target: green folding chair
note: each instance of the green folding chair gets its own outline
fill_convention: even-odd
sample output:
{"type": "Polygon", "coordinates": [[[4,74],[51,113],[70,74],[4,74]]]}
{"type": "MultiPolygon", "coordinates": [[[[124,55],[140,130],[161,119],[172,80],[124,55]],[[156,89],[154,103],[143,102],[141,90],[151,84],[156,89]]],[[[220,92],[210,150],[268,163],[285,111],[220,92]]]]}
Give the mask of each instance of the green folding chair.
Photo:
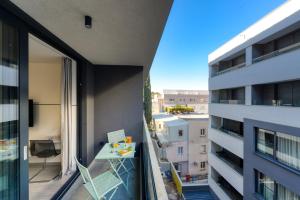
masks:
{"type": "Polygon", "coordinates": [[[75,158],[78,167],[84,182],[84,186],[89,193],[92,197],[94,200],[106,199],[105,195],[112,191],[109,200],[111,200],[117,190],[119,185],[123,182],[109,171],[103,173],[97,176],[98,177],[91,178],[90,174],[87,168],[82,165],[78,162],[77,158],[75,158]]]}
{"type": "MultiPolygon", "coordinates": [[[[112,144],[115,143],[122,142],[126,138],[125,134],[125,130],[123,129],[115,131],[112,132],[108,132],[107,134],[108,140],[108,142],[112,144]]],[[[135,166],[132,160],[130,158],[129,160],[133,168],[135,169],[135,166]]],[[[117,162],[113,161],[111,161],[115,163],[114,164],[118,166],[117,162]]]]}

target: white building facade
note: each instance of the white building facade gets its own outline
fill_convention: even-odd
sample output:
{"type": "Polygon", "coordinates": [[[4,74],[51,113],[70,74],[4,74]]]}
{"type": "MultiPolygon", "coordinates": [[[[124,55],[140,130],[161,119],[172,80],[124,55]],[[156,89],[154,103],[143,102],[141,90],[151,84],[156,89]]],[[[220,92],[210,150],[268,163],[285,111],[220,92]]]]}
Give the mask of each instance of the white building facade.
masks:
{"type": "Polygon", "coordinates": [[[207,114],[208,112],[208,91],[204,90],[163,90],[164,98],[164,108],[168,107],[172,107],[178,105],[183,105],[188,106],[194,108],[194,111],[197,113],[207,114]]]}
{"type": "Polygon", "coordinates": [[[300,1],[292,0],[287,2],[269,14],[209,55],[209,69],[210,73],[209,84],[210,97],[209,108],[210,120],[208,134],[209,142],[209,185],[218,197],[225,200],[230,199],[300,199],[299,177],[300,161],[300,57],[300,1]]]}

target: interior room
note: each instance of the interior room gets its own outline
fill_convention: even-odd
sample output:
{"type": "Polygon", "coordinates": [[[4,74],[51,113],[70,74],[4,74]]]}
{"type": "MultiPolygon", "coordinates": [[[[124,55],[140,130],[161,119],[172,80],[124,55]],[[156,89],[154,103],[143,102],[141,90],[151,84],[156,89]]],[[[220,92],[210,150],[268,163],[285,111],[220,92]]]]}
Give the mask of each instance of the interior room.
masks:
{"type": "Polygon", "coordinates": [[[28,140],[29,180],[30,199],[50,199],[71,176],[76,169],[74,158],[76,155],[76,132],[77,128],[76,117],[77,109],[76,96],[76,62],[32,35],[29,35],[29,53],[28,78],[29,86],[28,90],[29,110],[29,136],[28,140]]]}

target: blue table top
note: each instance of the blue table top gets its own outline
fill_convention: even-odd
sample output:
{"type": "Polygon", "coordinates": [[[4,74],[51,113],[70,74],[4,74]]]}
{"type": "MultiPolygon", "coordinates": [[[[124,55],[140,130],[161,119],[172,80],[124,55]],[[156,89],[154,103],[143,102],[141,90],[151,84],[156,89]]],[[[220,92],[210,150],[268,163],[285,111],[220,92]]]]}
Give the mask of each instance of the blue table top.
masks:
{"type": "Polygon", "coordinates": [[[97,160],[117,159],[130,158],[134,158],[135,149],[136,143],[132,142],[134,143],[127,144],[123,143],[120,143],[120,146],[117,148],[113,148],[111,144],[112,143],[106,143],[103,148],[99,151],[95,158],[97,160]],[[118,152],[118,150],[123,149],[125,149],[129,147],[131,146],[133,150],[132,152],[127,154],[123,156],[121,156],[118,152]]]}

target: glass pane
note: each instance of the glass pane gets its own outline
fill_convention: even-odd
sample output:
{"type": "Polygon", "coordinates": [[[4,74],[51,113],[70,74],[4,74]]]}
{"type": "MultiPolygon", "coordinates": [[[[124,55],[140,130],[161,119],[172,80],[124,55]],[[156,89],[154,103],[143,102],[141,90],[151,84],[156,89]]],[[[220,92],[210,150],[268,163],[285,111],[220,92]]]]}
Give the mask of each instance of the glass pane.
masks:
{"type": "Polygon", "coordinates": [[[300,200],[300,197],[296,194],[295,193],[290,191],[280,184],[278,184],[277,190],[278,190],[277,194],[278,200],[300,200]]]}
{"type": "Polygon", "coordinates": [[[300,169],[300,137],[290,135],[278,132],[277,135],[277,146],[276,155],[278,160],[296,169],[300,169]]]}
{"type": "Polygon", "coordinates": [[[18,95],[18,72],[19,60],[18,33],[16,29],[0,21],[0,200],[13,199],[18,199],[18,191],[19,187],[18,182],[19,178],[18,171],[18,138],[19,132],[18,109],[19,98],[18,95]]]}
{"type": "Polygon", "coordinates": [[[257,172],[256,175],[256,186],[257,184],[256,192],[262,196],[264,200],[274,200],[274,184],[275,184],[273,180],[263,174],[259,172],[257,172]]]}
{"type": "Polygon", "coordinates": [[[257,129],[256,142],[256,147],[257,151],[261,152],[262,153],[266,154],[270,156],[273,156],[274,148],[274,133],[270,131],[262,129],[257,129]]]}

